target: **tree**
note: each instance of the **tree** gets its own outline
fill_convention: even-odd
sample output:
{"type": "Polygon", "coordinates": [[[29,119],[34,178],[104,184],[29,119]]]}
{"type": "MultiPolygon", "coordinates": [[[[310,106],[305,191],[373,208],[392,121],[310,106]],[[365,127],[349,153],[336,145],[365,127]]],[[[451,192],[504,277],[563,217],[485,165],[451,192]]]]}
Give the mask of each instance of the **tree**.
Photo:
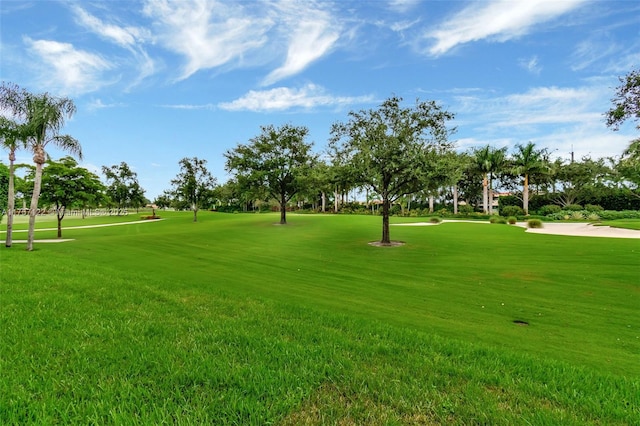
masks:
{"type": "Polygon", "coordinates": [[[618,172],[622,177],[624,179],[633,185],[636,189],[640,189],[640,139],[634,139],[629,145],[622,154],[620,161],[615,165],[618,172]]]}
{"type": "Polygon", "coordinates": [[[118,211],[118,215],[127,207],[138,205],[144,198],[144,191],[140,186],[137,179],[137,174],[130,168],[126,162],[122,162],[118,165],[106,166],[102,166],[102,172],[105,176],[107,181],[107,194],[116,205],[118,211]]]}
{"type": "Polygon", "coordinates": [[[13,217],[15,209],[15,170],[16,150],[25,147],[26,128],[12,120],[5,117],[0,117],[0,144],[9,151],[9,163],[7,179],[7,202],[6,206],[7,214],[7,221],[5,247],[12,247],[12,239],[13,217]]]}
{"type": "Polygon", "coordinates": [[[386,100],[376,110],[363,110],[349,113],[350,120],[345,123],[336,123],[332,126],[330,145],[346,162],[352,165],[355,181],[360,186],[369,185],[382,199],[382,245],[390,245],[389,218],[391,204],[400,197],[417,192],[424,188],[433,154],[437,147],[448,145],[448,137],[451,132],[446,125],[448,120],[453,119],[454,115],[444,110],[433,101],[422,102],[418,100],[413,108],[401,107],[402,98],[394,96],[386,100]]]}
{"type": "Polygon", "coordinates": [[[202,204],[212,198],[212,192],[216,184],[216,180],[206,168],[207,161],[196,158],[198,157],[188,158],[185,157],[179,161],[180,167],[180,173],[170,182],[174,187],[174,193],[176,197],[189,203],[194,215],[193,221],[197,223],[197,213],[202,204]]]}
{"type": "Polygon", "coordinates": [[[9,180],[9,168],[0,161],[0,224],[8,204],[9,180]]]}
{"type": "Polygon", "coordinates": [[[476,172],[482,174],[483,196],[483,212],[486,214],[493,214],[493,178],[502,171],[506,163],[506,147],[498,149],[488,145],[482,148],[474,150],[474,167],[476,172]]]}
{"type": "Polygon", "coordinates": [[[46,149],[49,144],[82,158],[82,152],[80,144],[76,139],[68,135],[59,134],[67,118],[71,118],[77,109],[71,99],[64,97],[56,97],[47,93],[41,94],[32,94],[22,90],[14,90],[8,101],[2,101],[5,105],[9,104],[14,114],[23,120],[24,130],[23,136],[28,146],[33,152],[33,160],[36,166],[34,178],[34,183],[29,214],[28,240],[26,249],[29,251],[33,250],[33,245],[36,217],[38,209],[38,202],[41,190],[42,172],[46,159],[46,149]]]}
{"type": "MultiPolygon", "coordinates": [[[[640,120],[640,69],[633,70],[625,76],[619,78],[621,84],[617,87],[615,95],[611,100],[613,107],[605,114],[607,126],[613,128],[613,130],[618,130],[620,125],[628,119],[632,119],[636,121],[640,120]]],[[[638,123],[636,128],[640,129],[640,123],[638,123]]]]}
{"type": "Polygon", "coordinates": [[[514,174],[523,178],[523,208],[525,215],[529,215],[529,181],[532,174],[543,172],[546,168],[545,157],[546,149],[536,149],[534,143],[528,142],[526,145],[516,144],[516,151],[513,155],[511,160],[512,170],[514,174]]]}
{"type": "Polygon", "coordinates": [[[57,237],[62,239],[62,231],[61,224],[66,212],[68,208],[76,206],[83,208],[86,204],[95,202],[105,190],[104,186],[100,181],[99,177],[82,167],[79,167],[76,161],[71,157],[63,157],[58,162],[49,160],[43,170],[41,198],[44,203],[49,203],[55,206],[57,218],[57,237]]]}
{"type": "Polygon", "coordinates": [[[239,185],[246,187],[258,192],[263,191],[278,201],[280,208],[280,224],[286,224],[286,208],[287,204],[295,194],[307,187],[308,183],[308,177],[317,157],[311,152],[312,144],[304,142],[309,130],[305,127],[288,124],[277,128],[270,125],[261,127],[261,134],[250,140],[248,144],[240,144],[235,148],[225,153],[227,172],[233,173],[237,179],[239,185]]]}

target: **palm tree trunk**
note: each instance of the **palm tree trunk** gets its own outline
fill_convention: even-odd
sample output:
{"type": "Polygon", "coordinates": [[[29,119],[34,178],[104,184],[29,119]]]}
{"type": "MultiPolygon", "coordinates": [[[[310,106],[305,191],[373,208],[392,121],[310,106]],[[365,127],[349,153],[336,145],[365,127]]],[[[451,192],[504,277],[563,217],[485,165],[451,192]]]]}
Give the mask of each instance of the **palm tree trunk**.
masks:
{"type": "Polygon", "coordinates": [[[34,186],[29,213],[29,221],[27,245],[26,251],[32,251],[33,247],[36,215],[37,214],[39,197],[41,190],[42,171],[44,162],[44,152],[41,147],[34,156],[34,161],[36,164],[36,169],[34,179],[34,186]]]}
{"type": "Polygon", "coordinates": [[[6,236],[5,247],[12,247],[12,237],[13,219],[15,208],[14,168],[15,154],[15,150],[11,150],[9,157],[9,185],[8,189],[7,212],[7,219],[6,236]]]}
{"type": "Polygon", "coordinates": [[[529,214],[528,210],[529,200],[529,183],[528,174],[525,174],[524,180],[523,191],[523,208],[525,215],[529,214]]]}
{"type": "Polygon", "coordinates": [[[454,214],[457,214],[458,212],[458,189],[457,185],[454,185],[452,189],[453,197],[454,214]]]}
{"type": "Polygon", "coordinates": [[[326,195],[325,191],[322,191],[321,193],[322,207],[321,207],[323,214],[326,210],[326,195]]]}
{"type": "Polygon", "coordinates": [[[434,211],[434,197],[433,195],[429,195],[428,201],[429,203],[429,213],[433,213],[434,211]]]}
{"type": "Polygon", "coordinates": [[[197,222],[197,206],[194,202],[192,205],[192,207],[194,215],[193,222],[197,222]]]}
{"type": "Polygon", "coordinates": [[[483,211],[485,215],[489,212],[488,201],[488,183],[487,174],[483,175],[483,183],[482,181],[483,189],[483,211]]]}

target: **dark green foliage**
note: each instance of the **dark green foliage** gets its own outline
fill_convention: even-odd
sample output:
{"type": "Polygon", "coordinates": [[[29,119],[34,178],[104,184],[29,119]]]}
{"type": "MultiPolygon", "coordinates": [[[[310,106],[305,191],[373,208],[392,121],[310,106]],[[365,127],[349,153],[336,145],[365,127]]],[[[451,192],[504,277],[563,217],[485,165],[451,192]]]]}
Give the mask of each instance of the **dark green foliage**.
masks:
{"type": "Polygon", "coordinates": [[[511,216],[507,218],[507,221],[508,223],[513,225],[514,224],[517,222],[517,218],[513,216],[511,216]]]}
{"type": "Polygon", "coordinates": [[[565,207],[564,205],[563,210],[570,211],[580,211],[584,210],[583,206],[582,206],[578,204],[571,204],[566,206],[565,207]]]}
{"type": "Polygon", "coordinates": [[[554,204],[549,204],[551,205],[545,205],[536,210],[538,214],[544,216],[560,212],[563,209],[559,206],[554,204]]]}
{"type": "Polygon", "coordinates": [[[506,206],[500,209],[500,215],[505,217],[510,216],[517,216],[522,215],[524,214],[524,210],[520,207],[511,205],[512,206],[506,206]]]}

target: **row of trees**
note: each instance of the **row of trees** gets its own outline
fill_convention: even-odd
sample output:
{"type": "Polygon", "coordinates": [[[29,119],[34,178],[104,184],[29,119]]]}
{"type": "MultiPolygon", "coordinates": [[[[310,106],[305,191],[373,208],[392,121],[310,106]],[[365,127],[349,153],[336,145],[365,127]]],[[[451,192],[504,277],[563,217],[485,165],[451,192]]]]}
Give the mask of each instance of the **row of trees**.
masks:
{"type": "MultiPolygon", "coordinates": [[[[462,153],[456,152],[448,137],[456,130],[448,124],[455,116],[433,101],[417,101],[413,107],[402,107],[402,99],[394,96],[386,100],[377,108],[349,113],[349,120],[333,124],[327,151],[322,156],[313,152],[313,144],[306,141],[308,129],[302,126],[263,126],[258,136],[225,152],[225,168],[234,178],[220,186],[206,167],[206,161],[193,157],[180,160],[180,173],[171,182],[172,187],[155,200],[158,205],[192,209],[196,222],[198,209],[223,202],[253,205],[273,199],[279,204],[282,225],[286,223],[287,206],[293,201],[320,204],[323,211],[332,195],[335,210],[350,191],[373,193],[380,204],[382,217],[382,244],[390,244],[389,229],[390,208],[393,203],[428,199],[432,209],[434,197],[446,194],[451,197],[456,212],[459,197],[469,205],[481,205],[484,213],[493,214],[494,189],[501,188],[520,195],[525,215],[529,209],[530,187],[536,193],[557,194],[556,203],[563,205],[574,203],[586,187],[628,188],[630,196],[636,196],[640,183],[640,140],[633,140],[620,158],[564,162],[550,159],[550,151],[530,143],[517,145],[511,154],[504,148],[487,146],[462,153]]],[[[81,157],[80,145],[74,138],[57,134],[63,123],[76,110],[71,100],[43,95],[32,95],[14,86],[2,85],[2,107],[12,112],[14,120],[4,117],[0,127],[3,144],[9,149],[9,199],[14,192],[12,180],[16,148],[28,148],[33,151],[35,166],[30,214],[29,251],[32,246],[33,223],[37,209],[45,157],[44,148],[49,142],[81,157]]],[[[144,201],[144,192],[125,162],[118,166],[102,167],[108,183],[104,192],[120,209],[144,201]]],[[[615,130],[627,119],[639,120],[640,76],[637,70],[623,78],[613,101],[614,106],[606,115],[608,125],[615,130]]],[[[73,159],[67,158],[59,162],[69,169],[78,168],[73,159]]],[[[67,200],[49,198],[58,210],[67,200]]],[[[83,187],[70,188],[70,193],[87,194],[83,187]]]]}

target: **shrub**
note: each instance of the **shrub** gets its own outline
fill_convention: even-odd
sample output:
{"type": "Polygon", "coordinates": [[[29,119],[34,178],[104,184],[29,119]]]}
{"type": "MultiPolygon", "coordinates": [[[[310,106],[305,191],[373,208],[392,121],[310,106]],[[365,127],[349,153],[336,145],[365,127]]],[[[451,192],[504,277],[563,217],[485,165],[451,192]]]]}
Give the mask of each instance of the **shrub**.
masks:
{"type": "Polygon", "coordinates": [[[599,221],[600,219],[599,215],[595,213],[590,213],[587,217],[588,220],[591,221],[599,221]]]}
{"type": "Polygon", "coordinates": [[[599,205],[585,204],[584,209],[590,212],[597,212],[605,210],[599,205]]]}
{"type": "Polygon", "coordinates": [[[544,216],[554,214],[559,212],[562,210],[560,206],[556,205],[546,205],[537,210],[538,214],[544,216]]]}
{"type": "Polygon", "coordinates": [[[502,207],[500,210],[500,214],[503,216],[516,216],[524,214],[524,210],[521,207],[517,206],[510,205],[508,206],[502,207]]]}
{"type": "Polygon", "coordinates": [[[470,205],[466,204],[462,205],[460,205],[458,206],[458,210],[459,214],[470,214],[474,213],[474,207],[470,205]]]}
{"type": "Polygon", "coordinates": [[[507,222],[512,225],[516,223],[517,222],[517,218],[513,216],[511,216],[507,218],[507,222]]]}
{"type": "Polygon", "coordinates": [[[565,206],[563,210],[572,211],[579,211],[583,210],[583,207],[581,205],[577,204],[568,204],[570,205],[565,206]]]}
{"type": "Polygon", "coordinates": [[[437,217],[431,217],[429,220],[430,223],[434,223],[436,224],[441,222],[441,219],[437,217]]]}
{"type": "Polygon", "coordinates": [[[584,218],[584,214],[580,211],[572,211],[570,215],[570,218],[573,220],[583,220],[584,218]]]}
{"type": "Polygon", "coordinates": [[[541,228],[543,227],[542,222],[541,220],[537,219],[529,219],[527,222],[527,227],[530,228],[541,228]]]}
{"type": "Polygon", "coordinates": [[[442,217],[445,217],[451,214],[451,213],[448,209],[444,208],[443,208],[439,210],[438,210],[437,214],[442,217]]]}
{"type": "Polygon", "coordinates": [[[160,219],[160,216],[154,215],[149,215],[147,216],[141,216],[141,220],[151,220],[160,219]]]}
{"type": "Polygon", "coordinates": [[[501,216],[494,215],[489,219],[490,223],[494,224],[506,224],[507,222],[507,220],[503,217],[499,217],[501,216]]]}

